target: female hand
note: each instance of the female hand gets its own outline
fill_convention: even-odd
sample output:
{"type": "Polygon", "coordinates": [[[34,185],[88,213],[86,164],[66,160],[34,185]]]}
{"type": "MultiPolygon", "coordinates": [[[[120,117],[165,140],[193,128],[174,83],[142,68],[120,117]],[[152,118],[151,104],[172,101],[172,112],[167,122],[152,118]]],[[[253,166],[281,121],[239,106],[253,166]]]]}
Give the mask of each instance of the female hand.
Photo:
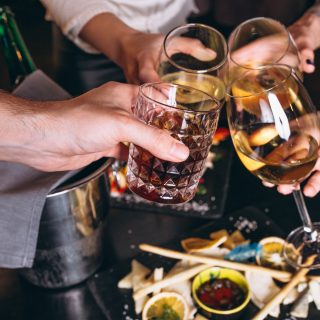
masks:
{"type": "Polygon", "coordinates": [[[304,14],[301,18],[291,25],[288,29],[295,41],[301,56],[301,70],[308,73],[312,73],[315,69],[314,64],[314,51],[320,47],[320,40],[319,36],[320,30],[320,4],[316,4],[304,14]]]}

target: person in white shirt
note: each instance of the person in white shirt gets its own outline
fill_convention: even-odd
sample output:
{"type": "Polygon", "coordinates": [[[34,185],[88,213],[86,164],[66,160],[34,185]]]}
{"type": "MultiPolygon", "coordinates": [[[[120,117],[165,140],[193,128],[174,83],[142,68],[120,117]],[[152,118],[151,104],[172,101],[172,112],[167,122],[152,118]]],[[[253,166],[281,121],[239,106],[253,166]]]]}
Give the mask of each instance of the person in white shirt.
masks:
{"type": "Polygon", "coordinates": [[[197,8],[193,0],[99,0],[41,0],[47,11],[46,18],[55,22],[69,41],[55,31],[56,39],[55,44],[59,53],[59,61],[57,81],[72,94],[79,94],[110,80],[134,83],[138,83],[157,79],[154,69],[154,63],[158,56],[165,34],[176,26],[186,23],[186,19],[192,12],[196,12],[197,8]]]}

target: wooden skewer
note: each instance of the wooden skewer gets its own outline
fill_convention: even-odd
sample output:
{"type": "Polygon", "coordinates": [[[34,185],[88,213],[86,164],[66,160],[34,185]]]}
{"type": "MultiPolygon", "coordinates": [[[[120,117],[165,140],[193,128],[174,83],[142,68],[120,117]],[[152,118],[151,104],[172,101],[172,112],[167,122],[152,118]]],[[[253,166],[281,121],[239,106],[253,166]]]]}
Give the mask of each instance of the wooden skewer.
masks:
{"type": "Polygon", "coordinates": [[[283,287],[281,289],[262,309],[258,312],[252,320],[263,320],[275,306],[280,304],[282,301],[295,286],[300,282],[301,282],[309,270],[306,268],[302,268],[297,272],[287,284],[283,287]]]}
{"type": "Polygon", "coordinates": [[[209,267],[208,265],[200,264],[202,265],[197,265],[191,268],[181,272],[172,276],[159,281],[150,285],[149,286],[136,291],[133,295],[134,300],[136,300],[153,292],[157,290],[159,290],[170,285],[184,281],[189,279],[195,276],[196,275],[209,267]]]}
{"type": "Polygon", "coordinates": [[[273,269],[255,265],[251,265],[242,263],[225,260],[217,258],[203,256],[192,254],[184,253],[177,251],[163,248],[146,244],[142,244],[138,247],[143,251],[153,253],[174,259],[178,259],[191,261],[213,266],[229,268],[242,271],[251,271],[267,273],[274,278],[278,279],[281,281],[289,281],[292,275],[290,272],[278,270],[273,269]]]}

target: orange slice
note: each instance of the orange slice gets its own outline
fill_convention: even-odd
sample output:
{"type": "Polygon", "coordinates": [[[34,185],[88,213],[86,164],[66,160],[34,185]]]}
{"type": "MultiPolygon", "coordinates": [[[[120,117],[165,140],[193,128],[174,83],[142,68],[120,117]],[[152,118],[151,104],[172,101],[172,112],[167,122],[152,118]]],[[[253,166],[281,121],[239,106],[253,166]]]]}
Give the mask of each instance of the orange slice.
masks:
{"type": "Polygon", "coordinates": [[[189,317],[189,309],[187,304],[183,296],[177,293],[171,292],[163,292],[154,296],[148,300],[143,309],[142,320],[160,319],[165,319],[166,315],[168,319],[172,319],[187,320],[189,317]]]}
{"type": "Polygon", "coordinates": [[[233,137],[233,140],[236,151],[240,159],[243,164],[248,170],[252,172],[257,170],[265,166],[265,163],[253,159],[244,154],[244,152],[248,154],[253,153],[253,150],[252,150],[248,140],[248,137],[246,133],[242,131],[238,131],[233,137]],[[242,150],[246,151],[242,152],[242,150]]]}
{"type": "Polygon", "coordinates": [[[184,250],[189,253],[196,252],[200,252],[208,249],[213,247],[217,247],[225,241],[226,241],[227,237],[223,236],[214,240],[210,239],[196,238],[197,237],[188,238],[181,241],[181,244],[184,250]]]}
{"type": "Polygon", "coordinates": [[[250,135],[248,137],[248,141],[251,147],[252,146],[261,146],[266,144],[276,137],[277,135],[278,137],[278,132],[274,126],[264,126],[266,127],[262,127],[256,130],[250,135]]]}

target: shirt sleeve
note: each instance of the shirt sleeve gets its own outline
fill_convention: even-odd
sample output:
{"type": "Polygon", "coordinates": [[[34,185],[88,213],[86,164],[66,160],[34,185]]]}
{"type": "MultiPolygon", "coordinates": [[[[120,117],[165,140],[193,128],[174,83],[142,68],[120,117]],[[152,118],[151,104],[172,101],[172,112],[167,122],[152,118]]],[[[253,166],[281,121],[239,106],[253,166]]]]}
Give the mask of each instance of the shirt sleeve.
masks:
{"type": "Polygon", "coordinates": [[[109,12],[117,15],[119,9],[114,4],[107,1],[91,0],[40,0],[46,9],[46,20],[53,20],[60,28],[65,36],[86,52],[91,53],[99,53],[96,49],[86,42],[79,38],[79,34],[83,27],[95,16],[99,14],[109,12]]]}

